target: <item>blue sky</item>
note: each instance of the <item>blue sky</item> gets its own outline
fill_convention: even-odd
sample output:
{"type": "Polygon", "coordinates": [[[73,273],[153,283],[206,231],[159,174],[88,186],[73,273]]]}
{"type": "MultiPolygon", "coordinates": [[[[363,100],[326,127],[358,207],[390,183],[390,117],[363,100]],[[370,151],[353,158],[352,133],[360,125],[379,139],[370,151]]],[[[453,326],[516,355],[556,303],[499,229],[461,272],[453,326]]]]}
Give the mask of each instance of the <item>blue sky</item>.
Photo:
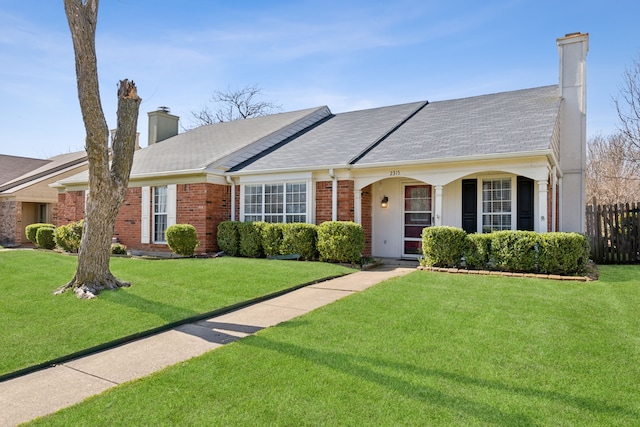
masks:
{"type": "MultiPolygon", "coordinates": [[[[590,33],[587,67],[588,136],[614,132],[618,121],[611,97],[616,96],[625,70],[639,56],[640,40],[636,30],[640,7],[638,0],[610,1],[432,1],[428,0],[360,1],[230,1],[103,0],[100,5],[97,35],[98,62],[103,106],[109,127],[115,127],[117,82],[124,78],[134,79],[143,100],[138,128],[142,147],[147,145],[147,112],[166,105],[190,127],[189,112],[202,108],[214,90],[235,89],[254,84],[260,86],[267,99],[282,106],[282,112],[328,104],[333,113],[422,100],[437,101],[558,83],[558,57],[555,39],[571,32],[590,33]]],[[[85,135],[77,98],[72,46],[62,0],[0,0],[0,154],[42,158],[83,149],[85,135]]]]}

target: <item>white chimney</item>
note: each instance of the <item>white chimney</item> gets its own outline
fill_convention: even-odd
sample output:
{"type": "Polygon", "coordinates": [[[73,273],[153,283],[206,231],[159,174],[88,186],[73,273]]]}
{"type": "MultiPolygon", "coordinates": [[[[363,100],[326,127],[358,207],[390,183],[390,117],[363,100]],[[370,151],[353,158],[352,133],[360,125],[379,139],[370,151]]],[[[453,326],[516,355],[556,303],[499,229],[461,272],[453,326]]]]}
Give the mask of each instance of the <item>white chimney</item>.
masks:
{"type": "Polygon", "coordinates": [[[169,109],[166,107],[159,107],[158,110],[148,113],[149,120],[148,133],[148,146],[154,144],[178,134],[178,127],[179,117],[169,113],[169,109]]]}
{"type": "Polygon", "coordinates": [[[561,191],[562,195],[560,209],[560,231],[584,232],[586,197],[585,182],[586,160],[586,58],[588,50],[588,34],[578,33],[573,33],[557,39],[560,66],[559,75],[559,87],[562,100],[560,117],[560,168],[563,174],[561,191]]]}

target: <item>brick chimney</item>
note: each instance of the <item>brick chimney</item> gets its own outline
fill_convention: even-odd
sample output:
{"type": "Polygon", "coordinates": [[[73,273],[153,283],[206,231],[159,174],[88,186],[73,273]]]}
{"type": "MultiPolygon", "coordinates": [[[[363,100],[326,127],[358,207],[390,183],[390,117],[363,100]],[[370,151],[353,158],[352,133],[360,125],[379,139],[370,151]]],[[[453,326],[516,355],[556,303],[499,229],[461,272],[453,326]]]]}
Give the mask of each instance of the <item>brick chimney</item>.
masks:
{"type": "Polygon", "coordinates": [[[159,107],[158,110],[148,113],[149,120],[148,133],[148,146],[154,144],[176,135],[178,134],[178,127],[179,117],[169,113],[169,107],[159,107]]]}
{"type": "Polygon", "coordinates": [[[557,40],[560,66],[559,75],[559,82],[560,94],[562,98],[560,130],[560,168],[563,174],[561,189],[562,193],[560,209],[560,231],[584,232],[586,197],[585,182],[586,160],[586,58],[588,50],[588,34],[578,33],[571,33],[557,40]]]}

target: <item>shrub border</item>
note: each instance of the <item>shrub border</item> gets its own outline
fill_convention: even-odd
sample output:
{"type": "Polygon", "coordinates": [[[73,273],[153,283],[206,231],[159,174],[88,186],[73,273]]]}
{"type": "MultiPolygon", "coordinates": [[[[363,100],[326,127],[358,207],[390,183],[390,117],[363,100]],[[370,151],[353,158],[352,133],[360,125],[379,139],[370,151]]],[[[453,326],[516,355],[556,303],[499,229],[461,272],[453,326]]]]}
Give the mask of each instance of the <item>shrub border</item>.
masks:
{"type": "Polygon", "coordinates": [[[472,270],[457,268],[430,267],[424,266],[418,266],[417,269],[425,271],[458,274],[481,275],[485,275],[509,277],[531,278],[546,279],[564,281],[589,282],[597,280],[597,275],[591,276],[567,276],[550,274],[528,273],[522,273],[501,271],[479,270],[472,270]]]}

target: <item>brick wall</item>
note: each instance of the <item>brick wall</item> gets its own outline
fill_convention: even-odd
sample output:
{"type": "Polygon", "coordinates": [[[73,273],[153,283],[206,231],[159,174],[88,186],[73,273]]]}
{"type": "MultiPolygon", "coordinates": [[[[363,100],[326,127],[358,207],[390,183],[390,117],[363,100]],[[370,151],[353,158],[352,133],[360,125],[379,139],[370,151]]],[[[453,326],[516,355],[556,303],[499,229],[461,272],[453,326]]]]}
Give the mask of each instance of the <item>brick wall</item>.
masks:
{"type": "Polygon", "coordinates": [[[316,196],[315,205],[315,212],[316,224],[318,225],[324,222],[332,220],[332,181],[316,181],[315,198],[316,196]]]}
{"type": "MultiPolygon", "coordinates": [[[[176,201],[176,223],[187,223],[193,225],[196,229],[199,247],[195,250],[199,253],[219,251],[216,239],[218,223],[230,219],[231,202],[231,190],[229,186],[203,183],[197,184],[177,184],[176,201]]],[[[129,249],[156,252],[166,252],[171,251],[166,244],[141,244],[141,237],[142,193],[141,188],[128,188],[125,201],[121,207],[116,222],[114,236],[129,249]]],[[[149,218],[149,227],[153,228],[153,219],[149,218]]],[[[148,210],[152,214],[152,199],[148,210]]],[[[148,231],[152,237],[152,228],[148,231]]]]}
{"type": "Polygon", "coordinates": [[[17,232],[17,206],[19,203],[15,201],[2,201],[0,204],[0,245],[8,246],[9,245],[19,244],[19,235],[17,232]]]}
{"type": "MultiPolygon", "coordinates": [[[[315,210],[316,224],[320,224],[323,222],[332,220],[332,181],[317,181],[316,186],[315,202],[316,204],[315,210]]],[[[350,180],[343,180],[337,182],[338,194],[337,221],[354,221],[354,182],[350,180]]]]}
{"type": "Polygon", "coordinates": [[[363,252],[363,256],[371,256],[372,252],[372,192],[371,185],[370,185],[362,189],[361,194],[361,222],[365,236],[365,246],[363,252]]]}
{"type": "Polygon", "coordinates": [[[141,225],[142,203],[142,189],[138,187],[136,188],[128,188],[126,194],[125,199],[120,208],[116,221],[114,229],[114,235],[119,241],[130,249],[141,249],[141,225]]]}
{"type": "Polygon", "coordinates": [[[354,182],[350,180],[338,181],[338,213],[337,217],[338,221],[354,221],[354,182]]]}
{"type": "Polygon", "coordinates": [[[68,191],[70,192],[58,194],[58,203],[56,209],[57,213],[54,224],[57,226],[65,225],[83,219],[84,215],[85,194],[84,191],[68,191]]]}

